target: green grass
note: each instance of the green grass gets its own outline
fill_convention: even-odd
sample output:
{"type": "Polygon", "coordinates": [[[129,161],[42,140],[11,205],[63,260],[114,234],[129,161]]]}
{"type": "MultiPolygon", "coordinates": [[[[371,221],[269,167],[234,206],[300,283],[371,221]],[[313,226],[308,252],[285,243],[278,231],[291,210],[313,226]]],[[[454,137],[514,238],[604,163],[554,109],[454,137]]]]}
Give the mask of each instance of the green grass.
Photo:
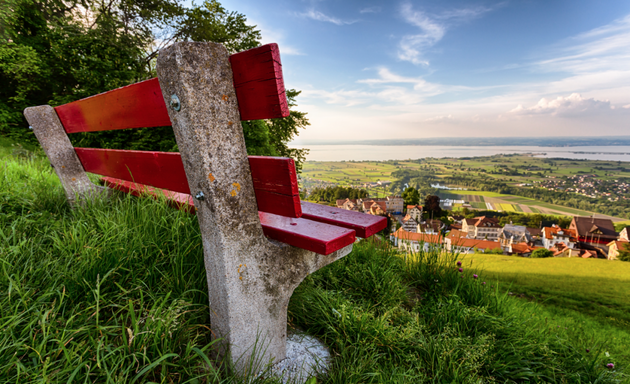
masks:
{"type": "Polygon", "coordinates": [[[630,330],[630,263],[600,259],[562,258],[535,259],[519,257],[476,254],[466,255],[465,260],[474,260],[473,265],[483,271],[489,279],[497,279],[513,286],[510,290],[555,307],[586,314],[602,322],[630,330]]]}
{"type": "MultiPolygon", "coordinates": [[[[109,202],[96,201],[76,210],[69,209],[57,177],[43,159],[22,160],[4,157],[0,164],[0,292],[0,382],[101,383],[163,382],[168,383],[262,383],[276,380],[262,376],[239,377],[211,357],[215,347],[211,342],[211,328],[201,241],[196,217],[169,208],[162,202],[119,194],[109,202]]],[[[556,314],[553,321],[533,314],[550,310],[510,297],[472,277],[472,269],[460,274],[455,266],[456,257],[433,252],[404,256],[385,246],[366,241],[356,244],[352,254],[309,276],[297,289],[289,304],[289,324],[320,338],[332,349],[333,359],[330,374],[317,378],[319,383],[416,383],[547,382],[570,383],[586,382],[615,383],[627,380],[624,370],[629,362],[621,357],[605,355],[615,344],[577,321],[565,329],[571,318],[556,314]],[[615,369],[606,369],[606,363],[617,363],[615,369]]]]}

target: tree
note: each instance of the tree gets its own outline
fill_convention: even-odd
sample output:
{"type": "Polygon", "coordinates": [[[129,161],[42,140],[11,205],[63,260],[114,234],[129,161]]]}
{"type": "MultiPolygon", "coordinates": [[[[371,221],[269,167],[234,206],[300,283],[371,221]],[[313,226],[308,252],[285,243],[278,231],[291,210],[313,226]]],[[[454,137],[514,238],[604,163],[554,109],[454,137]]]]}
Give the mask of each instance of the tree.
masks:
{"type": "Polygon", "coordinates": [[[405,207],[409,205],[418,205],[420,199],[418,191],[414,188],[413,187],[409,187],[404,190],[402,194],[402,199],[403,197],[405,207]]]}
{"type": "Polygon", "coordinates": [[[442,210],[440,206],[440,200],[439,196],[433,195],[428,195],[425,199],[424,204],[424,208],[423,208],[425,212],[431,212],[435,218],[442,214],[442,210]]]}
{"type": "MultiPolygon", "coordinates": [[[[155,64],[159,49],[178,41],[211,41],[221,43],[232,53],[259,46],[261,35],[255,26],[248,25],[245,15],[228,11],[216,0],[209,0],[191,8],[184,7],[176,0],[2,0],[0,7],[0,114],[0,133],[22,142],[37,143],[22,114],[26,107],[46,104],[56,106],[150,78],[155,77],[155,64]]],[[[244,122],[243,127],[249,153],[295,157],[298,172],[308,150],[288,148],[288,144],[298,133],[298,128],[305,128],[309,123],[304,113],[291,110],[291,115],[283,119],[244,122]]],[[[149,128],[73,134],[69,137],[75,146],[145,150],[178,151],[171,127],[149,128]]],[[[287,90],[288,106],[295,107],[298,90],[287,90]]]]}
{"type": "Polygon", "coordinates": [[[623,243],[622,247],[618,250],[618,259],[622,261],[630,261],[630,243],[623,243]]]}
{"type": "Polygon", "coordinates": [[[533,258],[546,258],[553,257],[553,252],[547,249],[543,248],[540,248],[533,251],[530,257],[533,258]]]}

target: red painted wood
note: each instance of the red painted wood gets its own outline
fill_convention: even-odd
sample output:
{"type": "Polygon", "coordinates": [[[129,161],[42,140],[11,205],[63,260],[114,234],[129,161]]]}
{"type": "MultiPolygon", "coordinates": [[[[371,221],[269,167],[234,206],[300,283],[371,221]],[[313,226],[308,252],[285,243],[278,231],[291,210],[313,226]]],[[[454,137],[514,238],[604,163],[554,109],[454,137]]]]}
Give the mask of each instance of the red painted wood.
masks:
{"type": "Polygon", "coordinates": [[[387,226],[387,218],[358,212],[350,211],[333,207],[312,203],[302,202],[302,218],[351,229],[355,230],[358,237],[365,238],[369,237],[382,230],[387,226]]]}
{"type": "MultiPolygon", "coordinates": [[[[327,255],[348,245],[352,244],[355,240],[355,231],[353,230],[301,218],[291,218],[264,212],[259,212],[260,219],[264,234],[270,238],[301,248],[322,254],[327,255]]],[[[156,198],[161,194],[171,201],[174,207],[195,214],[194,201],[190,195],[170,191],[166,191],[140,184],[108,177],[104,177],[105,184],[109,187],[137,196],[148,195],[156,198]]]]}
{"type": "Polygon", "coordinates": [[[230,56],[230,61],[232,68],[235,88],[242,120],[253,120],[286,117],[290,114],[284,86],[279,50],[277,44],[273,43],[238,53],[230,56]]]}
{"type": "Polygon", "coordinates": [[[86,172],[139,183],[186,194],[190,194],[188,183],[180,154],[171,152],[157,152],[86,148],[74,148],[86,172]]]}
{"type": "Polygon", "coordinates": [[[340,227],[301,218],[290,218],[263,212],[259,212],[260,221],[263,227],[264,234],[272,239],[280,241],[299,248],[306,249],[321,254],[327,255],[348,245],[352,244],[355,240],[355,231],[350,229],[340,227]]]}
{"type": "Polygon", "coordinates": [[[295,196],[289,196],[268,191],[254,189],[257,205],[259,211],[268,212],[287,217],[298,218],[302,216],[302,209],[299,195],[295,196]]]}
{"type": "Polygon", "coordinates": [[[66,104],[55,108],[62,124],[67,133],[114,130],[120,129],[165,126],[172,126],[170,121],[157,77],[141,82],[66,104]]]}
{"type": "Polygon", "coordinates": [[[289,195],[299,195],[299,189],[294,161],[292,158],[280,157],[254,156],[248,156],[254,185],[257,190],[262,190],[289,195]]]}
{"type": "MultiPolygon", "coordinates": [[[[160,152],[83,148],[74,148],[83,166],[85,171],[100,175],[186,194],[190,194],[188,183],[180,154],[172,152],[160,152]]],[[[259,211],[268,212],[289,217],[300,217],[302,213],[297,182],[297,177],[293,160],[289,158],[263,157],[249,157],[255,193],[259,211]]]]}
{"type": "Polygon", "coordinates": [[[150,186],[123,180],[110,177],[101,178],[108,187],[119,190],[123,192],[138,196],[148,195],[157,199],[161,194],[166,198],[170,205],[178,209],[184,210],[191,213],[195,212],[194,202],[191,195],[172,191],[155,188],[150,186]]]}
{"type": "MultiPolygon", "coordinates": [[[[62,124],[67,133],[86,132],[148,127],[167,126],[171,124],[158,80],[154,78],[73,102],[55,108],[62,124]]],[[[234,84],[242,120],[270,119],[289,116],[289,110],[283,81],[279,50],[277,44],[269,44],[232,55],[230,59],[234,77],[234,84]]]]}

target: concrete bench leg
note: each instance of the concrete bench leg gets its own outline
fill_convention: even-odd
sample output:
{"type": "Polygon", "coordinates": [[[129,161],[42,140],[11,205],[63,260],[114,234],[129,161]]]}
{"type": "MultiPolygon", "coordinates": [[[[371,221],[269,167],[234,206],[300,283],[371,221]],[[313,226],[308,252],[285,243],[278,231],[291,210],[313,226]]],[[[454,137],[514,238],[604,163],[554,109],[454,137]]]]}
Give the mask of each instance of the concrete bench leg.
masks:
{"type": "Polygon", "coordinates": [[[221,44],[185,42],[178,43],[160,51],[157,64],[158,77],[179,148],[196,209],[201,230],[210,301],[211,326],[216,337],[223,337],[237,369],[246,369],[252,349],[257,341],[265,345],[258,347],[263,362],[282,360],[285,356],[287,304],[293,291],[307,275],[349,253],[352,245],[326,256],[268,240],[263,234],[257,207],[227,50],[221,44]]]}
{"type": "Polygon", "coordinates": [[[55,170],[61,182],[70,205],[74,207],[79,202],[85,198],[92,198],[97,195],[109,196],[108,188],[96,185],[90,181],[54,109],[48,105],[26,108],[24,114],[35,135],[46,154],[51,165],[55,170]]]}

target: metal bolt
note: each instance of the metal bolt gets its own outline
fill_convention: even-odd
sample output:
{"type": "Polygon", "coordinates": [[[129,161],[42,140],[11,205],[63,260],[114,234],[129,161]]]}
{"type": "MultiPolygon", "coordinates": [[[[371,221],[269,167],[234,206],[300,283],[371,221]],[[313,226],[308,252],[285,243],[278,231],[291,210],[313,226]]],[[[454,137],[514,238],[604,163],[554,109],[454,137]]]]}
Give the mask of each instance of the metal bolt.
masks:
{"type": "Polygon", "coordinates": [[[181,107],[181,104],[179,99],[177,95],[173,94],[172,96],[171,94],[170,106],[176,111],[180,111],[181,107]]]}
{"type": "Polygon", "coordinates": [[[201,191],[200,191],[194,196],[199,200],[204,200],[205,196],[203,192],[201,191]]]}

